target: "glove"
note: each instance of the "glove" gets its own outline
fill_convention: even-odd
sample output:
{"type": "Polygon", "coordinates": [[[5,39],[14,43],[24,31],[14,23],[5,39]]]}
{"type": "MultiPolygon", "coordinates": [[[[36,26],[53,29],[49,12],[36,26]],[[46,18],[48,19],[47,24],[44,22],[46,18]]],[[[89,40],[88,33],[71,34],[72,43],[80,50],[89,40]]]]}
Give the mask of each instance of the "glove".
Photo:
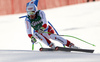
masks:
{"type": "Polygon", "coordinates": [[[44,27],[41,27],[38,31],[39,34],[43,33],[45,29],[44,27]]]}
{"type": "Polygon", "coordinates": [[[32,36],[31,38],[31,42],[34,43],[36,42],[36,39],[32,36]]]}

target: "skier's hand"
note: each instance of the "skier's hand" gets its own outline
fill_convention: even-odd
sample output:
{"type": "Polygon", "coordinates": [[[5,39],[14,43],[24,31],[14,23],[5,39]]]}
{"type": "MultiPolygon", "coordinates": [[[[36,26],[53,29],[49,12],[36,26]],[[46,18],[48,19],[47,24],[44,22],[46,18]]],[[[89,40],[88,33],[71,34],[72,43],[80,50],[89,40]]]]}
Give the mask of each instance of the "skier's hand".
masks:
{"type": "Polygon", "coordinates": [[[32,36],[31,38],[31,42],[34,43],[36,42],[36,39],[32,36]]]}
{"type": "Polygon", "coordinates": [[[38,31],[39,34],[43,33],[45,29],[44,27],[41,27],[38,31]]]}

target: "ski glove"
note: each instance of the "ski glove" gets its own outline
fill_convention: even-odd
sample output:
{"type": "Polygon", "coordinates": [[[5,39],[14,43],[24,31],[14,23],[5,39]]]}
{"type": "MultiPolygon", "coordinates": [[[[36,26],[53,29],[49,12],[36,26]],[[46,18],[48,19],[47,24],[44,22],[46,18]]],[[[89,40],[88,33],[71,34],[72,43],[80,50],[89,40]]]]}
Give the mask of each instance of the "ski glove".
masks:
{"type": "Polygon", "coordinates": [[[36,42],[36,39],[32,36],[31,38],[31,42],[34,43],[36,42]]]}
{"type": "Polygon", "coordinates": [[[38,31],[39,34],[43,33],[45,29],[44,27],[41,27],[38,31]]]}

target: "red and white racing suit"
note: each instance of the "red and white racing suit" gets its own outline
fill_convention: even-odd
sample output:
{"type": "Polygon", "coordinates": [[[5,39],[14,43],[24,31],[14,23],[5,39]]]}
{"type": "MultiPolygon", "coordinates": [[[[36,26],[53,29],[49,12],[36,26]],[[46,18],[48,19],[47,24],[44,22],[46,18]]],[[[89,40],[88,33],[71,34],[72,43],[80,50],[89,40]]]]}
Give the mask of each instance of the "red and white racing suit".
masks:
{"type": "Polygon", "coordinates": [[[45,32],[49,32],[53,34],[45,33],[39,34],[38,31],[34,31],[34,28],[33,30],[33,34],[32,34],[30,21],[27,17],[25,20],[25,23],[28,36],[31,38],[31,36],[35,36],[33,37],[37,38],[47,45],[51,46],[50,45],[50,43],[53,43],[48,39],[52,39],[58,41],[64,45],[69,46],[70,42],[70,41],[63,38],[59,36],[54,34],[55,32],[53,28],[49,25],[48,26],[48,21],[46,19],[45,13],[44,12],[40,10],[39,14],[41,18],[41,21],[43,21],[42,27],[46,28],[45,29],[45,32]]]}

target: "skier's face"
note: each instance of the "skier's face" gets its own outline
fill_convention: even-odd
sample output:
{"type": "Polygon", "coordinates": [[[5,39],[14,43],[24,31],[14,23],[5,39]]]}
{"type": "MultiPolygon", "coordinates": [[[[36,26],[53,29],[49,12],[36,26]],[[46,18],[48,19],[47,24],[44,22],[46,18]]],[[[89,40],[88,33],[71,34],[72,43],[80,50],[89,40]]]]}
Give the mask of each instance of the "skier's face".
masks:
{"type": "Polygon", "coordinates": [[[35,18],[35,15],[30,15],[30,18],[33,19],[35,18]]]}
{"type": "Polygon", "coordinates": [[[35,11],[31,11],[27,12],[31,19],[34,19],[35,17],[35,11]]]}

